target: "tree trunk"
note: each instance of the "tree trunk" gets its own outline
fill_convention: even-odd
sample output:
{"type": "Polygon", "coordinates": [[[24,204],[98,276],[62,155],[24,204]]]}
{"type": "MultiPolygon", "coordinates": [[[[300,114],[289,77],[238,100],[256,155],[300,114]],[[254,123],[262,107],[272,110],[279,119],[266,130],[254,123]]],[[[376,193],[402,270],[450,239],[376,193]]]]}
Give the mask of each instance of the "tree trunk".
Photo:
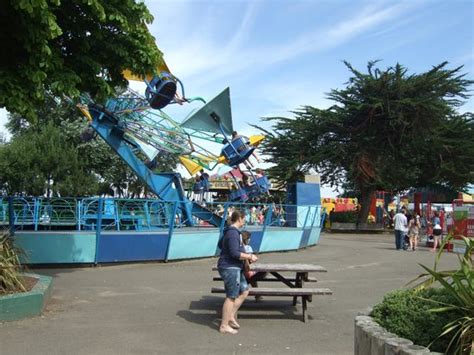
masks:
{"type": "Polygon", "coordinates": [[[45,197],[50,198],[51,196],[51,182],[52,178],[49,176],[47,180],[47,191],[46,195],[48,195],[45,197]]]}
{"type": "Polygon", "coordinates": [[[359,211],[359,213],[357,223],[357,230],[359,227],[359,225],[368,223],[367,222],[367,221],[370,209],[371,202],[373,197],[374,197],[375,189],[366,189],[368,190],[363,191],[361,195],[361,202],[360,200],[361,207],[359,211]]]}

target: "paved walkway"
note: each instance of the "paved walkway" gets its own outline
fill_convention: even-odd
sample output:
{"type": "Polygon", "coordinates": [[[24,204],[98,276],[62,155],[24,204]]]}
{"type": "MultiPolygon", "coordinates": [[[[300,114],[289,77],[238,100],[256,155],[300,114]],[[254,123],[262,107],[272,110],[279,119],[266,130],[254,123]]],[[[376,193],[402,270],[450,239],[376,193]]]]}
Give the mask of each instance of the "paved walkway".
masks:
{"type": "MultiPolygon", "coordinates": [[[[218,334],[217,327],[223,296],[209,294],[213,284],[211,268],[217,259],[207,259],[167,263],[155,263],[67,269],[43,269],[36,272],[55,276],[53,298],[43,316],[25,320],[0,324],[0,354],[189,354],[228,354],[232,353],[285,354],[353,354],[353,320],[357,312],[380,301],[387,291],[401,287],[422,271],[417,262],[432,266],[434,257],[426,248],[413,253],[395,251],[392,235],[323,234],[319,246],[296,252],[261,254],[261,262],[282,262],[315,263],[326,267],[329,273],[316,275],[320,280],[318,286],[332,288],[333,296],[316,296],[309,305],[310,320],[307,324],[301,322],[301,308],[294,310],[289,299],[268,298],[258,304],[249,298],[240,315],[241,331],[235,336],[218,334]]],[[[452,254],[447,254],[442,261],[447,266],[453,267],[458,259],[452,254]]]]}

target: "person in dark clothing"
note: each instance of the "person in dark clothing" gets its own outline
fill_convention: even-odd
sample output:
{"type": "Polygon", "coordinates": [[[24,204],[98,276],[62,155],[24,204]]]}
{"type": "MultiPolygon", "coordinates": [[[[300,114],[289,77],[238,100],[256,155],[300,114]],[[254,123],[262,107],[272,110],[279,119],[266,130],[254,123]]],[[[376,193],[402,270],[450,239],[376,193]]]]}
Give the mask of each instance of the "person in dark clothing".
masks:
{"type": "Polygon", "coordinates": [[[237,210],[232,213],[230,220],[230,226],[225,229],[223,238],[218,242],[221,249],[220,257],[217,264],[219,273],[224,282],[226,297],[222,310],[222,319],[219,330],[221,333],[236,334],[240,326],[236,320],[236,313],[248,295],[248,286],[243,272],[244,266],[244,259],[253,262],[258,260],[257,255],[246,253],[240,234],[240,229],[245,225],[245,214],[237,210]]]}
{"type": "Polygon", "coordinates": [[[210,176],[203,170],[205,169],[201,169],[200,172],[201,173],[200,178],[204,193],[209,191],[209,180],[210,176]]]}

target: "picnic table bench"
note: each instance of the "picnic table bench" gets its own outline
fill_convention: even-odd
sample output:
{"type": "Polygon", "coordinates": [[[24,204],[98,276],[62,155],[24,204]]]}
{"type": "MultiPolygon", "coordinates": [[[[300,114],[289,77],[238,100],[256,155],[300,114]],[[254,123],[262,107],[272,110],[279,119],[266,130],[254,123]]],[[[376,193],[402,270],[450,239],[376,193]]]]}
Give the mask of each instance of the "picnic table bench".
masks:
{"type": "MultiPolygon", "coordinates": [[[[256,281],[263,282],[280,282],[279,278],[266,276],[266,277],[259,279],[256,281]]],[[[309,277],[303,281],[307,282],[317,282],[317,279],[313,277],[309,277]]],[[[286,277],[286,280],[293,283],[297,281],[297,279],[293,277],[286,277]]],[[[214,278],[213,276],[213,281],[223,281],[221,277],[219,276],[215,276],[214,278]]]]}
{"type": "MultiPolygon", "coordinates": [[[[258,287],[249,289],[249,295],[256,296],[288,296],[293,298],[293,305],[295,306],[297,302],[297,298],[301,296],[302,304],[302,318],[303,322],[307,322],[307,302],[312,302],[312,295],[329,295],[333,292],[328,288],[304,288],[304,282],[316,282],[318,279],[308,276],[308,272],[328,272],[323,266],[308,264],[269,264],[257,263],[251,265],[251,270],[257,272],[251,280],[267,282],[281,282],[287,286],[282,288],[264,288],[258,287]],[[291,272],[297,275],[289,277],[281,274],[281,272],[291,272]],[[274,277],[269,277],[270,274],[274,277]]],[[[211,293],[225,293],[224,287],[212,287],[211,293]]],[[[213,281],[222,281],[221,277],[213,277],[213,281]]],[[[217,266],[212,269],[217,272],[217,266]]]]}

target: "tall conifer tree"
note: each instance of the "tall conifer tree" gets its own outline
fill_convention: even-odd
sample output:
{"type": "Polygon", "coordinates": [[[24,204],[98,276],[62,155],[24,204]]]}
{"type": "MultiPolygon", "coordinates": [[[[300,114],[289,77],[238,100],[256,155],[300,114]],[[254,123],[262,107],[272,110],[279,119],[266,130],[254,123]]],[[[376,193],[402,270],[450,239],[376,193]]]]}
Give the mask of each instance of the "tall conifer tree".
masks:
{"type": "Polygon", "coordinates": [[[359,223],[367,222],[370,200],[376,190],[403,191],[410,188],[437,184],[461,190],[474,181],[474,118],[472,113],[459,113],[458,109],[468,96],[468,87],[474,83],[461,74],[462,67],[448,70],[446,61],[426,72],[418,74],[409,74],[407,69],[399,64],[383,70],[376,67],[376,62],[369,62],[366,73],[357,70],[345,61],[351,76],[345,88],[332,90],[328,96],[335,104],[328,109],[320,109],[310,106],[305,106],[293,112],[294,118],[280,117],[263,118],[274,126],[268,132],[270,137],[263,145],[264,151],[276,165],[270,169],[270,174],[282,181],[296,182],[302,175],[312,171],[319,172],[323,183],[333,185],[348,184],[361,193],[362,207],[359,216],[359,223]]]}

